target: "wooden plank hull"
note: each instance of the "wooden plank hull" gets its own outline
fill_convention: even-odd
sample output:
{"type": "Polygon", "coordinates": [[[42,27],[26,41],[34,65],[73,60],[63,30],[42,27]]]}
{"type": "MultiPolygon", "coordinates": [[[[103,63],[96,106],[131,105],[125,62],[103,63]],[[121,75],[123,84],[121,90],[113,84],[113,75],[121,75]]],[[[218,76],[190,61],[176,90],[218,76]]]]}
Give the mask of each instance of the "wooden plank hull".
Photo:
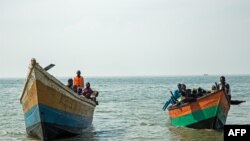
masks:
{"type": "Polygon", "coordinates": [[[26,130],[29,135],[36,136],[44,140],[48,140],[58,138],[64,137],[68,137],[81,134],[82,130],[87,127],[91,125],[92,119],[93,118],[89,117],[80,116],[69,113],[40,104],[39,104],[31,108],[26,114],[25,112],[25,118],[26,130]]]}
{"type": "Polygon", "coordinates": [[[66,87],[59,81],[45,71],[37,64],[33,64],[30,69],[20,100],[23,108],[26,128],[27,134],[32,136],[36,136],[43,140],[49,140],[64,137],[68,137],[81,134],[83,129],[89,127],[92,123],[94,112],[95,107],[95,103],[89,100],[82,98],[66,87]]]}
{"type": "Polygon", "coordinates": [[[171,124],[175,125],[176,126],[183,126],[200,129],[219,129],[223,128],[223,127],[226,122],[227,115],[230,108],[230,104],[227,99],[225,95],[224,91],[217,91],[217,92],[203,96],[203,97],[197,99],[197,101],[189,103],[184,104],[180,106],[176,105],[170,106],[168,109],[168,113],[170,120],[171,124]]]}

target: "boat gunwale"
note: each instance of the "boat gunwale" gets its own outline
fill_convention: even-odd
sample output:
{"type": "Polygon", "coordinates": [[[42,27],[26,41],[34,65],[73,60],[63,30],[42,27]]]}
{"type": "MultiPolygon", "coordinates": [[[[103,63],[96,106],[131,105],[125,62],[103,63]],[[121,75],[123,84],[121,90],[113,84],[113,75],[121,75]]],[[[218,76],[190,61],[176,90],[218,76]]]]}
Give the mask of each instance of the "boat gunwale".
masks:
{"type": "Polygon", "coordinates": [[[26,77],[24,86],[20,95],[19,100],[20,98],[20,102],[22,105],[22,100],[27,87],[31,74],[34,68],[34,67],[31,63],[29,66],[29,72],[28,72],[26,77]]]}
{"type": "MultiPolygon", "coordinates": [[[[168,107],[168,109],[169,111],[181,108],[182,107],[189,105],[193,103],[198,102],[201,100],[216,94],[224,90],[218,90],[216,91],[215,91],[211,93],[207,93],[201,97],[195,99],[197,100],[194,102],[187,102],[180,105],[175,104],[168,107]]],[[[229,104],[229,101],[227,97],[226,97],[228,102],[229,104]]],[[[225,92],[223,92],[224,94],[225,96],[225,92]]]]}
{"type": "Polygon", "coordinates": [[[27,77],[25,81],[25,84],[22,92],[20,98],[20,102],[22,105],[22,100],[28,84],[30,78],[32,73],[33,69],[35,69],[43,74],[46,78],[46,79],[50,80],[50,81],[58,86],[62,89],[66,91],[69,95],[65,95],[68,96],[72,96],[77,99],[74,100],[78,100],[82,103],[85,103],[90,104],[90,105],[95,107],[97,105],[94,102],[80,98],[80,96],[76,95],[73,91],[69,91],[71,90],[69,89],[60,81],[52,75],[50,74],[46,71],[36,62],[34,64],[32,63],[30,64],[29,71],[27,77]]]}

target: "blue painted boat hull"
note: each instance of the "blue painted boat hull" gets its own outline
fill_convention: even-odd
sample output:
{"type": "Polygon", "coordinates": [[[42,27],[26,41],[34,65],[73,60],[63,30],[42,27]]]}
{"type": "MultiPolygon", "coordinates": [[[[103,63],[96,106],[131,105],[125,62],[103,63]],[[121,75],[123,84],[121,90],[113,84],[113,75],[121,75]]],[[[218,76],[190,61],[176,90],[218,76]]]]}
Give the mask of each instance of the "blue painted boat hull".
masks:
{"type": "Polygon", "coordinates": [[[26,130],[28,134],[32,136],[36,136],[43,140],[49,140],[59,138],[69,137],[81,134],[83,129],[88,128],[91,124],[93,119],[77,115],[49,107],[45,105],[41,104],[40,104],[33,107],[27,112],[25,114],[25,118],[26,130]]]}

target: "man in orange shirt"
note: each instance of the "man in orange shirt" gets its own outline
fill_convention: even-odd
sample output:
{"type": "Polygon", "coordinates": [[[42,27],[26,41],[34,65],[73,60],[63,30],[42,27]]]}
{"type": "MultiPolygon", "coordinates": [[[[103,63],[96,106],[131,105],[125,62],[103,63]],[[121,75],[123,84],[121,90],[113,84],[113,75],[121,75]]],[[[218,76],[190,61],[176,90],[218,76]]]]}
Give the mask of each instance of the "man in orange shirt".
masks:
{"type": "Polygon", "coordinates": [[[81,73],[79,69],[76,74],[77,74],[74,78],[74,85],[78,87],[79,88],[83,89],[84,87],[84,79],[81,75],[81,73]]]}

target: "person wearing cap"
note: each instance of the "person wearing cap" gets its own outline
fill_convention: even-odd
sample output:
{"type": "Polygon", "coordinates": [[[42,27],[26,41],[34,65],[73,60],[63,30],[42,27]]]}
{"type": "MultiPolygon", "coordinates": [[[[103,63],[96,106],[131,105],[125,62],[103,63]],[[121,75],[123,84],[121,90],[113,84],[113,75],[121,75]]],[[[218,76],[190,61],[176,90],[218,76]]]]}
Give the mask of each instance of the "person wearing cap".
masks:
{"type": "Polygon", "coordinates": [[[74,78],[74,85],[78,87],[78,88],[82,88],[83,90],[84,86],[84,79],[82,75],[81,77],[81,73],[80,70],[78,70],[75,77],[74,78]]]}
{"type": "Polygon", "coordinates": [[[224,90],[227,95],[230,101],[231,99],[231,93],[230,86],[227,82],[226,84],[226,80],[224,76],[221,76],[220,78],[220,82],[217,86],[217,89],[220,90],[224,90]]]}

